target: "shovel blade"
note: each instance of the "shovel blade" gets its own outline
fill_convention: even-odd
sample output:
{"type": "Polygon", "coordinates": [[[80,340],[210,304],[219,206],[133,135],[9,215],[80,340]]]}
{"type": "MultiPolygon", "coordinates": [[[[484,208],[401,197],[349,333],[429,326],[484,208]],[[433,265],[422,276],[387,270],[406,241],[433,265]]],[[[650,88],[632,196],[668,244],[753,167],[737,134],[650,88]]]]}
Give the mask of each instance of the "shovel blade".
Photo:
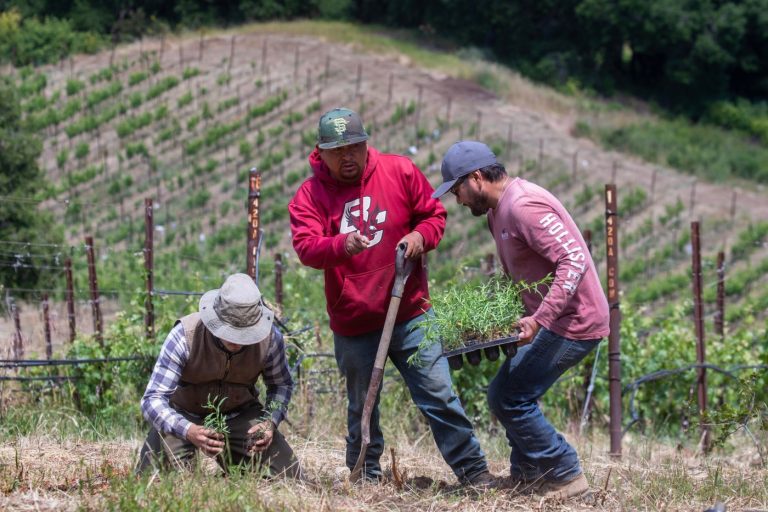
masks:
{"type": "Polygon", "coordinates": [[[361,445],[360,452],[358,458],[354,467],[351,472],[350,477],[350,481],[354,483],[358,482],[361,478],[364,465],[366,452],[367,452],[368,442],[363,441],[361,445]]]}

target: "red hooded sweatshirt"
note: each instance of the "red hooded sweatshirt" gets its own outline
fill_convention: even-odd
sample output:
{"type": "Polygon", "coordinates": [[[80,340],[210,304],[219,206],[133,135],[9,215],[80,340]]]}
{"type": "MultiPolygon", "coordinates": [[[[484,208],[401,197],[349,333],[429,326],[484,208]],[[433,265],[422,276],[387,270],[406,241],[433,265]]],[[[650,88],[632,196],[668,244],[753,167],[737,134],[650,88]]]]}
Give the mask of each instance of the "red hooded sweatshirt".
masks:
{"type": "MultiPolygon", "coordinates": [[[[402,156],[380,153],[369,146],[367,161],[360,184],[344,184],[333,178],[316,148],[308,158],[315,175],[303,182],[288,206],[294,247],[302,263],[311,267],[324,270],[326,299],[331,329],[342,336],[355,336],[383,328],[395,275],[395,258],[396,244],[411,231],[417,231],[423,236],[425,252],[434,249],[442,238],[447,213],[439,201],[431,198],[433,188],[417,167],[408,159],[402,156]],[[355,256],[348,255],[344,247],[346,236],[352,231],[360,231],[371,240],[369,247],[355,256]]],[[[429,298],[426,272],[422,265],[416,265],[406,284],[397,317],[397,324],[423,314],[424,300],[429,298]]]]}

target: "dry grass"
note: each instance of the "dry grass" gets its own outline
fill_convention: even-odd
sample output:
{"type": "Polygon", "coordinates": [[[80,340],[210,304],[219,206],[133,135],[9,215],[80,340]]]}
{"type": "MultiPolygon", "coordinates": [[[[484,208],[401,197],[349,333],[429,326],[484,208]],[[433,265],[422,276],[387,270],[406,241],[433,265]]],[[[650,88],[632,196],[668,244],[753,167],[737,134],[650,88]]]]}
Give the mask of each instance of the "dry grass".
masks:
{"type": "MultiPolygon", "coordinates": [[[[535,496],[521,496],[502,490],[478,495],[445,487],[454,480],[448,469],[431,447],[415,447],[404,439],[397,439],[398,465],[405,474],[406,485],[400,489],[392,480],[380,485],[351,485],[346,479],[348,472],[343,466],[343,442],[340,435],[324,442],[291,435],[291,441],[310,476],[317,481],[316,485],[284,481],[267,482],[251,478],[227,480],[214,474],[170,474],[145,482],[135,481],[130,475],[139,443],[138,439],[103,443],[68,441],[61,443],[45,438],[25,438],[0,446],[1,476],[4,496],[0,497],[0,508],[19,510],[72,510],[78,507],[96,510],[115,506],[121,498],[135,494],[135,486],[145,490],[147,503],[167,504],[174,497],[166,489],[183,489],[189,492],[209,484],[219,488],[219,501],[212,508],[233,502],[226,500],[240,493],[255,493],[264,509],[322,510],[703,510],[718,500],[725,501],[729,510],[758,509],[768,507],[768,474],[765,469],[746,464],[742,454],[704,459],[688,453],[667,449],[658,450],[648,458],[631,446],[622,461],[615,461],[598,452],[605,439],[582,443],[582,455],[592,450],[583,464],[595,492],[592,500],[573,500],[561,503],[545,502],[535,496]],[[408,486],[418,476],[436,483],[423,489],[408,486]]],[[[503,474],[505,464],[497,457],[491,460],[493,472],[503,474]]],[[[389,467],[392,461],[387,455],[383,463],[389,467]]],[[[198,505],[206,503],[202,494],[198,505]]]]}
{"type": "MultiPolygon", "coordinates": [[[[7,438],[0,446],[0,510],[138,510],[142,509],[275,510],[535,510],[539,511],[592,510],[704,510],[719,500],[725,502],[729,510],[758,510],[768,508],[768,472],[745,439],[734,452],[703,457],[692,449],[680,448],[650,438],[627,436],[623,460],[614,460],[605,453],[609,442],[603,434],[579,439],[569,435],[582,457],[584,469],[594,491],[591,499],[549,503],[536,496],[516,495],[508,491],[493,491],[479,495],[454,488],[455,478],[440,457],[429,433],[409,407],[393,416],[392,409],[384,411],[387,446],[395,448],[398,473],[406,485],[398,485],[391,475],[392,460],[388,450],[381,463],[390,476],[384,484],[350,485],[344,461],[344,404],[340,397],[325,394],[310,404],[305,393],[299,393],[292,408],[292,424],[282,427],[313,483],[262,480],[251,476],[222,478],[210,459],[199,474],[172,473],[141,480],[131,476],[141,440],[139,432],[130,437],[90,441],[71,433],[73,426],[57,428],[54,422],[41,423],[34,433],[7,438]]],[[[503,475],[506,470],[507,447],[502,433],[483,430],[478,433],[494,474],[503,475]]]]}

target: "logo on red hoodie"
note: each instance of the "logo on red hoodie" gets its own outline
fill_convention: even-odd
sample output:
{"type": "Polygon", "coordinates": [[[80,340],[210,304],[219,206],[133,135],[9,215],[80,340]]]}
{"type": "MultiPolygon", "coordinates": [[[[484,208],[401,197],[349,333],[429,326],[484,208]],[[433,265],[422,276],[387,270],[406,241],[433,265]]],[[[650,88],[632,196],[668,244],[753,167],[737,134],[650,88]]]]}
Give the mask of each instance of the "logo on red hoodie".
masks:
{"type": "Polygon", "coordinates": [[[345,203],[339,231],[341,234],[345,234],[358,231],[370,240],[369,248],[374,246],[380,242],[383,236],[383,229],[379,227],[386,221],[387,211],[375,206],[371,214],[369,214],[371,203],[371,196],[363,196],[363,203],[362,214],[365,225],[360,229],[361,225],[360,221],[361,211],[359,207],[360,203],[360,199],[356,199],[345,203]]]}

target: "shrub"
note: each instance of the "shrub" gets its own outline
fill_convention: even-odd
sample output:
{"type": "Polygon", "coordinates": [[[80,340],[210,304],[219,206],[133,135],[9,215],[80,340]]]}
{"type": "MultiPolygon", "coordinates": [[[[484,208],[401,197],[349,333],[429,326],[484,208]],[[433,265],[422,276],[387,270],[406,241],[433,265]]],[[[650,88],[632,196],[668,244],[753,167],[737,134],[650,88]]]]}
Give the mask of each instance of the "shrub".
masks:
{"type": "Polygon", "coordinates": [[[140,71],[134,73],[129,76],[128,85],[132,87],[142,82],[147,79],[148,73],[144,71],[140,71]]]}
{"type": "Polygon", "coordinates": [[[211,194],[208,190],[203,188],[193,193],[188,197],[187,202],[187,207],[191,209],[204,207],[210,199],[211,194]]]}
{"type": "Polygon", "coordinates": [[[130,159],[136,155],[140,155],[146,157],[149,155],[148,151],[146,147],[141,141],[137,143],[131,143],[127,144],[125,150],[127,159],[130,159]]]}
{"type": "Polygon", "coordinates": [[[262,103],[251,108],[248,113],[247,116],[249,120],[264,116],[280,106],[287,97],[287,93],[283,91],[276,95],[267,99],[262,103]]]}
{"type": "Polygon", "coordinates": [[[60,169],[64,167],[65,166],[68,159],[68,153],[67,149],[62,149],[57,155],[57,165],[60,169]]]}
{"type": "Polygon", "coordinates": [[[66,95],[71,96],[76,95],[85,88],[85,83],[77,79],[68,79],[66,83],[66,95]]]}
{"type": "Polygon", "coordinates": [[[738,238],[731,249],[732,257],[735,260],[743,259],[751,253],[765,244],[768,239],[768,221],[761,221],[754,224],[750,223],[748,227],[743,231],[739,233],[738,238]]]}
{"type": "Polygon", "coordinates": [[[87,142],[81,142],[76,145],[75,151],[75,157],[79,160],[85,159],[89,153],[89,146],[87,142]]]}
{"type": "Polygon", "coordinates": [[[252,145],[244,139],[242,139],[239,145],[239,152],[241,156],[244,160],[250,160],[252,153],[252,145]]]}
{"type": "Polygon", "coordinates": [[[163,104],[156,109],[153,116],[155,121],[160,121],[166,118],[168,114],[168,108],[166,104],[163,104]]]}
{"type": "Polygon", "coordinates": [[[217,108],[217,112],[222,112],[231,108],[239,103],[239,97],[235,97],[224,100],[220,102],[217,108]]]}
{"type": "Polygon", "coordinates": [[[116,125],[116,131],[120,139],[121,138],[125,138],[133,134],[134,132],[151,124],[153,120],[152,112],[145,112],[139,115],[128,117],[116,125]]]}
{"type": "Polygon", "coordinates": [[[168,76],[159,81],[149,88],[146,94],[146,98],[148,101],[157,97],[171,89],[175,87],[179,84],[179,79],[173,76],[168,76]]]}
{"type": "Polygon", "coordinates": [[[191,103],[193,101],[193,97],[192,93],[188,91],[188,92],[181,96],[177,101],[177,107],[180,109],[191,103]]]}
{"type": "Polygon", "coordinates": [[[104,43],[104,38],[93,32],[78,32],[73,30],[69,21],[50,18],[40,21],[34,18],[22,19],[20,14],[14,8],[6,12],[0,12],[0,60],[7,62],[13,58],[13,64],[17,66],[49,64],[54,63],[71,53],[95,53],[104,43]]]}
{"type": "Polygon", "coordinates": [[[298,112],[292,112],[288,114],[283,118],[283,122],[288,126],[301,122],[305,118],[302,114],[298,112]]]}
{"type": "Polygon", "coordinates": [[[228,85],[230,83],[231,79],[231,75],[228,73],[221,73],[217,78],[217,84],[220,86],[228,85]]]}
{"type": "Polygon", "coordinates": [[[86,99],[86,103],[89,108],[91,108],[108,99],[121,93],[123,88],[122,83],[116,81],[103,88],[94,91],[89,94],[86,99]]]}
{"type": "Polygon", "coordinates": [[[185,68],[182,76],[183,80],[187,80],[194,77],[199,75],[200,73],[199,69],[197,68],[191,67],[193,68],[185,68]]]}
{"type": "Polygon", "coordinates": [[[144,104],[144,95],[138,91],[133,91],[129,97],[128,95],[128,100],[131,105],[131,108],[136,108],[140,107],[143,102],[144,104]]]}
{"type": "Polygon", "coordinates": [[[656,122],[643,122],[616,128],[601,129],[597,131],[599,139],[610,149],[633,153],[651,162],[666,164],[688,173],[700,176],[706,179],[721,181],[734,176],[768,184],[768,148],[763,145],[757,145],[743,136],[706,125],[695,125],[683,120],[663,120],[656,122]]]}

